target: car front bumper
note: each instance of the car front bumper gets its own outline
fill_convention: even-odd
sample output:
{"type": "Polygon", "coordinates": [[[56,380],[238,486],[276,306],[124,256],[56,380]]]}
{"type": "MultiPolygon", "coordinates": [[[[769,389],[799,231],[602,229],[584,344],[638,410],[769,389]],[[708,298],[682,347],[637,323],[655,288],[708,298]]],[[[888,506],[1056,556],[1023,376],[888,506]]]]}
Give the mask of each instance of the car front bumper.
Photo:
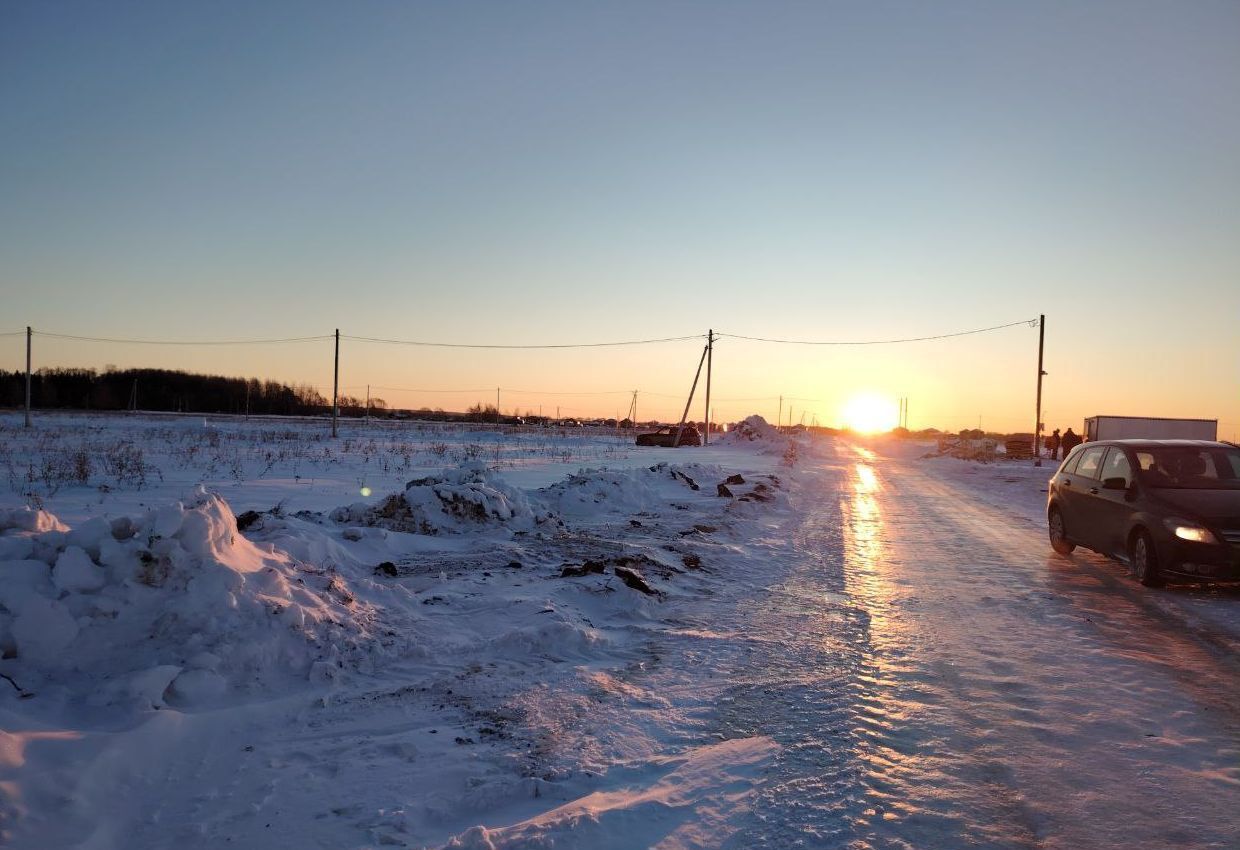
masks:
{"type": "Polygon", "coordinates": [[[1230,581],[1240,582],[1240,546],[1221,544],[1203,544],[1170,539],[1167,544],[1163,560],[1163,573],[1197,581],[1230,581]]]}

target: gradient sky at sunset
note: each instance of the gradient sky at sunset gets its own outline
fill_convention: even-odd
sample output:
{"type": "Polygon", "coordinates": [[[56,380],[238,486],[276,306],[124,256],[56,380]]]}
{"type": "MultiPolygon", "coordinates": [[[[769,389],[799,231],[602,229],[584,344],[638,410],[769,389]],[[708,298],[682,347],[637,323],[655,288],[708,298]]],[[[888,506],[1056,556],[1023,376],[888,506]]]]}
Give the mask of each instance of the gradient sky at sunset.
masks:
{"type": "MultiPolygon", "coordinates": [[[[0,332],[24,328],[112,337],[215,339],[331,334],[485,343],[568,342],[723,332],[785,338],[860,340],[951,332],[1047,315],[1046,424],[1062,428],[1093,412],[1219,418],[1229,438],[1240,425],[1240,4],[1119,1],[1079,3],[309,3],[3,3],[0,13],[0,332]]],[[[911,425],[1031,430],[1037,331],[1023,326],[976,337],[889,347],[809,348],[723,340],[714,353],[718,419],[775,411],[778,394],[834,425],[846,400],[864,390],[910,398],[911,425]]],[[[628,407],[621,390],[643,389],[641,415],[671,418],[691,379],[701,345],[695,342],[577,352],[462,352],[348,343],[341,357],[344,387],[511,388],[501,406],[614,416],[628,407]]],[[[307,382],[331,391],[331,344],[222,348],[120,346],[36,338],[36,365],[179,367],[307,382]]],[[[461,407],[490,395],[376,392],[395,404],[461,407]]],[[[0,337],[0,369],[23,366],[24,339],[0,337]]]]}

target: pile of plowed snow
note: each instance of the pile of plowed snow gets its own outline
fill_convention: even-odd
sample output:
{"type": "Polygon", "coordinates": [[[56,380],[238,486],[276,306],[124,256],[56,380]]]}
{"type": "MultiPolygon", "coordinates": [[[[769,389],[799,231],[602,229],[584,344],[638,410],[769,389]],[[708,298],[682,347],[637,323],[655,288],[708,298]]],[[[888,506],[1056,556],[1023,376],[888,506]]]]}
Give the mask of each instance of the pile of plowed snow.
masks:
{"type": "Polygon", "coordinates": [[[223,499],[199,490],[187,504],[173,503],[135,518],[89,520],[71,531],[47,514],[12,512],[0,519],[0,668],[26,691],[122,708],[210,705],[230,691],[261,692],[278,680],[333,677],[340,660],[365,646],[372,613],[333,571],[303,565],[269,545],[254,545],[239,534],[232,511],[223,499]]]}
{"type": "Polygon", "coordinates": [[[727,443],[747,443],[755,441],[778,441],[782,444],[787,441],[787,437],[779,432],[777,428],[771,425],[761,416],[756,414],[748,417],[732,426],[722,439],[727,443]]]}
{"type": "Polygon", "coordinates": [[[585,520],[607,515],[639,514],[666,509],[668,502],[687,495],[687,491],[701,491],[714,495],[717,485],[727,474],[720,466],[696,464],[672,464],[662,462],[650,467],[619,470],[584,468],[562,481],[540,490],[537,495],[556,513],[570,520],[585,520]]]}
{"type": "Polygon", "coordinates": [[[522,491],[512,487],[483,463],[475,462],[447,469],[438,475],[410,481],[403,492],[391,495],[376,506],[360,503],[336,509],[329,517],[336,522],[377,527],[418,534],[434,534],[476,532],[487,525],[501,525],[524,530],[556,520],[550,513],[534,509],[522,491]]]}

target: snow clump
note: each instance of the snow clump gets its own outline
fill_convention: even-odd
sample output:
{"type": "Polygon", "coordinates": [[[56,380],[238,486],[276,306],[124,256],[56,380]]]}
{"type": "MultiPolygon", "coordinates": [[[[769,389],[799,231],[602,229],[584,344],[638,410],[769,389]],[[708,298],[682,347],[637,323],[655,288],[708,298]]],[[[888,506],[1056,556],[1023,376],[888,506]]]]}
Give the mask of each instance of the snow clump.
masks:
{"type": "Polygon", "coordinates": [[[410,481],[403,492],[391,495],[375,506],[359,503],[337,509],[330,514],[331,520],[352,525],[375,526],[390,530],[430,535],[472,532],[490,524],[525,529],[557,520],[553,515],[532,505],[523,492],[511,486],[481,462],[471,462],[455,468],[448,468],[438,475],[410,481]]]}
{"type": "Polygon", "coordinates": [[[92,705],[142,709],[210,704],[228,691],[262,692],[280,678],[312,679],[319,664],[337,665],[370,642],[366,627],[374,612],[354,595],[335,571],[305,566],[273,546],[256,546],[238,533],[234,514],[222,498],[199,489],[187,504],[171,503],[135,518],[91,520],[70,531],[50,514],[32,511],[12,521],[10,511],[0,538],[0,652],[4,671],[33,693],[49,690],[92,705]]]}

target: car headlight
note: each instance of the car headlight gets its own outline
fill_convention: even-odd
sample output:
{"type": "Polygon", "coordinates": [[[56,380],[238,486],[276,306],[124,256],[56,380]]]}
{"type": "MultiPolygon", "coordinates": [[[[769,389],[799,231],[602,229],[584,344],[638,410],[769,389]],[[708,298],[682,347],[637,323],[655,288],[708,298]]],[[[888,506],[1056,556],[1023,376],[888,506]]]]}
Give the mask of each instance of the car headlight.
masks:
{"type": "Polygon", "coordinates": [[[1209,530],[1194,522],[1179,518],[1172,517],[1164,520],[1164,523],[1178,539],[1192,542],[1213,544],[1218,542],[1209,530]]]}

